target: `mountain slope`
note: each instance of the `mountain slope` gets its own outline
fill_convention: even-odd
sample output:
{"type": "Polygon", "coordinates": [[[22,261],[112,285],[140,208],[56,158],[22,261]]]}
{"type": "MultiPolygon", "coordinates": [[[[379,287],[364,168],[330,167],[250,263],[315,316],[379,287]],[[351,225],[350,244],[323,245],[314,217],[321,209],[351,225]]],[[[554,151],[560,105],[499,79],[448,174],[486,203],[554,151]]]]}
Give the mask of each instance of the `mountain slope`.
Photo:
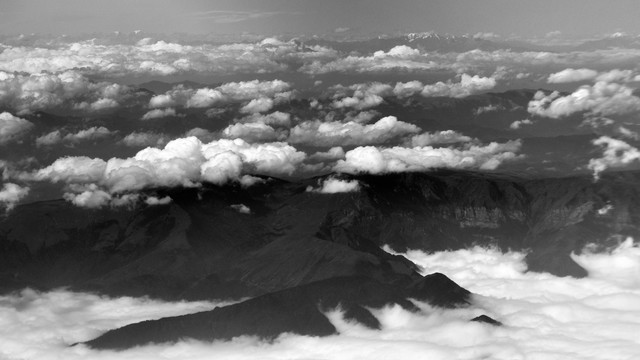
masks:
{"type": "Polygon", "coordinates": [[[579,252],[589,243],[603,251],[629,236],[637,237],[640,232],[640,172],[608,172],[596,183],[589,176],[529,180],[508,175],[452,171],[354,176],[361,188],[359,192],[330,194],[306,191],[320,184],[327,177],[291,182],[272,179],[246,189],[235,185],[180,189],[157,189],[150,192],[157,196],[171,196],[172,203],[155,206],[138,205],[128,209],[83,210],[63,201],[49,201],[19,206],[0,222],[0,291],[4,293],[29,286],[45,290],[63,286],[110,295],[148,296],[170,300],[223,299],[251,299],[213,311],[135,324],[112,331],[88,344],[99,348],[118,348],[190,337],[204,340],[225,339],[244,334],[272,338],[283,332],[317,335],[333,334],[335,329],[322,313],[340,306],[348,317],[376,329],[378,321],[367,309],[395,303],[412,310],[410,298],[424,300],[438,307],[456,307],[472,302],[470,294],[440,273],[421,277],[416,266],[402,256],[392,255],[380,249],[384,244],[399,252],[409,249],[435,251],[466,248],[477,245],[527,252],[526,260],[530,270],[551,272],[557,275],[585,276],[585,271],[570,258],[571,252],[579,252]]]}

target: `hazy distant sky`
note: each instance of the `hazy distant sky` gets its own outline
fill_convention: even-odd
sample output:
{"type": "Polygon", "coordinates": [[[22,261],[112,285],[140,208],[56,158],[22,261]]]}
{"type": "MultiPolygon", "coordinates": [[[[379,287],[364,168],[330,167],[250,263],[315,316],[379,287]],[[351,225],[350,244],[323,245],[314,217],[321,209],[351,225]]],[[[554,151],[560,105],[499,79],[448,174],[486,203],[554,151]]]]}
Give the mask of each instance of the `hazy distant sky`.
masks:
{"type": "Polygon", "coordinates": [[[567,35],[586,35],[610,33],[621,31],[636,34],[640,33],[640,2],[635,0],[388,0],[173,0],[0,0],[0,33],[76,33],[144,30],[150,32],[238,33],[249,32],[264,34],[287,33],[326,33],[338,28],[350,28],[360,33],[403,31],[432,31],[456,34],[484,32],[492,32],[504,35],[543,35],[552,31],[560,31],[567,35]]]}

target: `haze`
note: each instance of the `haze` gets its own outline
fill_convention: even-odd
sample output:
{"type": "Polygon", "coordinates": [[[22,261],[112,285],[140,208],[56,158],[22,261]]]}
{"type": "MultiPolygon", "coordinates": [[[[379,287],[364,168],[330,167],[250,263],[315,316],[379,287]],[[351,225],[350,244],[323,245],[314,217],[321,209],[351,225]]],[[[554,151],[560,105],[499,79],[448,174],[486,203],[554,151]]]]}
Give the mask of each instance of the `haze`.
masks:
{"type": "Polygon", "coordinates": [[[48,1],[42,0],[1,0],[0,5],[0,31],[4,33],[38,33],[69,34],[120,31],[211,33],[238,33],[251,32],[261,34],[287,33],[308,34],[349,30],[361,34],[398,31],[429,31],[457,34],[488,32],[508,36],[531,37],[558,31],[568,36],[588,36],[619,32],[640,33],[640,23],[636,20],[640,4],[632,0],[607,1],[603,0],[528,1],[518,0],[410,0],[392,1],[378,0],[322,1],[300,0],[251,0],[235,1],[225,0],[213,1],[191,0],[177,2],[168,0],[111,1],[79,0],[48,1]]]}

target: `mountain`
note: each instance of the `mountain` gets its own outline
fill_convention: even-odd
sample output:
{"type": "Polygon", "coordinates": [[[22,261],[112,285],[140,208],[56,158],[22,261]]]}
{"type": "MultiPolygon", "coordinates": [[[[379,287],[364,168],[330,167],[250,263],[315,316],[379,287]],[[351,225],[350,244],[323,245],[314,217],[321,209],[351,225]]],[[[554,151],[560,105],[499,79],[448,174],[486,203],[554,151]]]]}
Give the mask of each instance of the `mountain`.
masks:
{"type": "Polygon", "coordinates": [[[308,46],[319,45],[329,47],[342,52],[347,52],[355,51],[364,54],[368,54],[377,51],[387,51],[396,46],[406,45],[423,51],[448,53],[449,52],[464,52],[477,49],[489,51],[504,49],[510,49],[514,51],[529,51],[533,46],[529,47],[518,44],[492,40],[466,35],[458,36],[446,34],[439,34],[431,32],[425,32],[423,33],[412,33],[401,35],[387,35],[374,38],[346,41],[340,41],[320,39],[309,39],[303,43],[308,46]]]}
{"type": "Polygon", "coordinates": [[[148,296],[170,300],[229,299],[251,299],[207,312],[134,324],[108,333],[88,344],[100,348],[123,348],[150,342],[172,341],[186,336],[198,339],[225,339],[247,333],[271,339],[284,331],[325,336],[336,331],[321,313],[340,305],[348,317],[375,329],[379,324],[367,308],[394,303],[413,310],[408,298],[420,299],[442,307],[462,306],[473,301],[469,293],[441,274],[419,275],[416,266],[405,258],[380,250],[384,244],[395,250],[419,249],[430,251],[467,248],[476,245],[497,247],[503,250],[527,251],[526,261],[531,271],[546,271],[558,275],[583,276],[587,273],[570,258],[571,252],[580,252],[588,243],[603,251],[627,236],[640,235],[640,172],[610,172],[596,183],[588,176],[540,179],[529,179],[501,174],[449,171],[353,176],[361,185],[360,192],[323,194],[306,190],[321,183],[326,177],[289,182],[272,178],[246,189],[236,185],[148,190],[156,196],[171,196],[171,204],[148,206],[142,204],[129,208],[81,209],[61,200],[39,202],[18,206],[0,221],[0,292],[5,293],[29,286],[44,290],[65,286],[77,291],[92,291],[110,295],[148,296]]]}

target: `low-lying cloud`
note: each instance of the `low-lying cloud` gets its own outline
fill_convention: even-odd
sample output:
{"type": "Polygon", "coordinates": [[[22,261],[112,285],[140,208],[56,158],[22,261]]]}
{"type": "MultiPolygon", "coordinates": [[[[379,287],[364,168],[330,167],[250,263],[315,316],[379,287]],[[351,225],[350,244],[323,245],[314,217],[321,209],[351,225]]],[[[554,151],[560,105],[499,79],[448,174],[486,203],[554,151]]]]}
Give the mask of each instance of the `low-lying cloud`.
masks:
{"type": "Polygon", "coordinates": [[[2,112],[0,115],[0,146],[5,145],[11,142],[19,140],[21,138],[34,128],[34,124],[27,120],[19,117],[15,116],[8,112],[2,112]]]}
{"type": "Polygon", "coordinates": [[[334,178],[329,178],[322,181],[321,185],[317,188],[307,187],[306,191],[327,194],[346,193],[359,191],[361,187],[360,183],[356,180],[345,180],[334,178]]]}
{"type": "Polygon", "coordinates": [[[109,82],[93,82],[76,70],[71,70],[55,74],[49,73],[34,73],[30,74],[18,73],[12,73],[0,71],[0,106],[6,107],[13,110],[18,114],[25,114],[40,110],[62,109],[93,112],[116,108],[135,96],[135,92],[131,87],[109,82]]]}
{"type": "Polygon", "coordinates": [[[70,132],[63,135],[63,131],[56,130],[36,138],[35,142],[37,146],[52,146],[61,144],[70,145],[74,145],[82,142],[86,142],[102,140],[110,137],[117,133],[103,126],[98,127],[93,127],[79,131],[74,133],[70,132]]]}
{"type": "Polygon", "coordinates": [[[334,169],[339,172],[381,174],[385,173],[419,171],[426,171],[436,168],[444,168],[494,170],[504,162],[518,158],[517,153],[521,146],[521,141],[516,140],[503,143],[493,142],[487,145],[468,145],[460,149],[451,147],[434,148],[430,146],[407,148],[403,147],[379,148],[370,146],[358,147],[347,152],[344,160],[339,160],[334,169]]]}
{"type": "Polygon", "coordinates": [[[394,116],[389,116],[383,118],[372,124],[368,124],[364,125],[353,121],[344,122],[334,121],[325,122],[317,121],[308,121],[300,124],[291,129],[288,141],[293,144],[305,144],[323,147],[375,144],[382,144],[394,139],[420,132],[420,128],[415,125],[400,121],[394,116]]]}
{"type": "Polygon", "coordinates": [[[28,187],[24,187],[14,183],[4,183],[0,189],[0,209],[4,208],[4,209],[8,211],[12,209],[23,198],[29,194],[30,188],[28,187]]]}
{"type": "Polygon", "coordinates": [[[149,107],[153,109],[180,106],[188,108],[206,108],[214,106],[222,106],[231,103],[246,103],[240,110],[245,113],[259,113],[269,111],[274,105],[288,101],[293,97],[290,84],[280,80],[265,81],[253,80],[254,81],[234,82],[226,83],[215,88],[206,87],[195,89],[189,88],[179,85],[163,94],[153,96],[149,101],[149,107]]]}
{"type": "Polygon", "coordinates": [[[640,150],[624,141],[606,136],[602,136],[592,142],[593,144],[602,148],[603,153],[602,157],[589,159],[588,168],[593,171],[594,178],[598,179],[601,173],[607,169],[610,168],[622,167],[634,162],[640,161],[640,150]]]}
{"type": "Polygon", "coordinates": [[[99,351],[80,346],[68,347],[69,344],[90,339],[109,329],[137,321],[210,309],[217,303],[165,303],[146,299],[124,298],[113,299],[94,295],[61,291],[41,293],[30,290],[0,297],[0,340],[3,344],[0,354],[5,359],[105,359],[203,359],[212,357],[230,359],[254,359],[257,353],[263,358],[278,359],[306,359],[311,358],[334,359],[375,358],[394,359],[505,359],[634,359],[640,351],[640,341],[637,336],[640,330],[640,292],[637,280],[640,248],[629,238],[609,253],[573,255],[574,259],[588,270],[589,277],[580,279],[527,272],[523,253],[477,247],[463,250],[429,253],[413,250],[404,255],[422,267],[422,273],[442,272],[475,294],[472,307],[448,310],[434,308],[424,303],[416,302],[420,312],[408,312],[397,305],[371,310],[381,323],[382,330],[373,330],[345,320],[339,308],[325,314],[341,334],[322,338],[284,334],[272,342],[266,343],[252,337],[239,337],[230,341],[200,342],[186,339],[174,344],[149,345],[122,351],[99,351]],[[482,314],[486,314],[502,322],[503,326],[497,327],[468,320],[482,314]]]}
{"type": "Polygon", "coordinates": [[[107,161],[98,158],[80,157],[64,157],[26,177],[35,180],[66,184],[72,191],[66,197],[78,205],[78,195],[83,199],[88,199],[90,204],[100,203],[92,200],[102,199],[104,204],[109,194],[137,191],[152,187],[193,187],[204,181],[216,184],[223,184],[229,181],[240,181],[243,174],[288,175],[293,174],[305,158],[306,154],[285,143],[250,144],[240,139],[232,140],[225,139],[204,143],[195,137],[189,137],[170,141],[163,149],[149,147],[138,152],[133,158],[112,158],[107,161]]]}
{"type": "Polygon", "coordinates": [[[556,91],[549,94],[539,91],[535,94],[533,99],[528,103],[528,112],[535,115],[552,118],[562,118],[576,113],[587,112],[603,116],[622,115],[633,113],[640,111],[640,98],[634,95],[634,90],[631,88],[622,84],[600,81],[592,85],[586,85],[579,88],[571,94],[564,96],[556,91]]]}

